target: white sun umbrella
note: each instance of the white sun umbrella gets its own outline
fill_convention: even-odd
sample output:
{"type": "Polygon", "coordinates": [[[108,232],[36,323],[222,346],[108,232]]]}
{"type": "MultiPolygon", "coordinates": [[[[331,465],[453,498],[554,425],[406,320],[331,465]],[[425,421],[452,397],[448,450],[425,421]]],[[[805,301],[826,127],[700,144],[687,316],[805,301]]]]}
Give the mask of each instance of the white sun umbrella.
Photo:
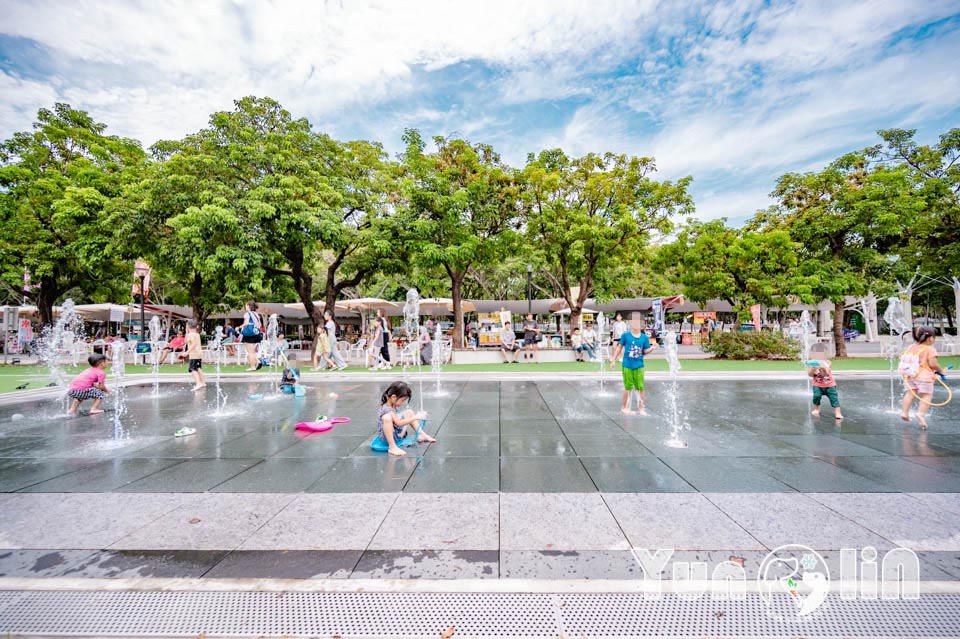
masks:
{"type": "Polygon", "coordinates": [[[365,317],[362,311],[369,311],[381,309],[385,311],[398,309],[402,305],[379,298],[357,298],[351,299],[343,300],[337,304],[349,310],[360,312],[361,318],[361,330],[366,331],[365,317]]]}
{"type": "Polygon", "coordinates": [[[357,298],[355,299],[346,299],[337,303],[348,310],[364,311],[375,310],[379,309],[388,310],[399,308],[400,304],[379,298],[357,298]]]}
{"type": "Polygon", "coordinates": [[[77,314],[86,320],[96,321],[105,323],[109,325],[115,323],[120,327],[128,317],[132,317],[135,311],[135,307],[131,305],[123,305],[108,303],[99,303],[97,304],[81,304],[74,307],[77,314]]]}
{"type": "MultiPolygon", "coordinates": [[[[305,313],[305,305],[301,302],[293,303],[283,304],[283,307],[293,310],[297,310],[305,313]]],[[[339,301],[337,301],[334,307],[336,311],[347,311],[352,310],[339,301]]],[[[325,308],[326,306],[325,301],[313,300],[313,305],[320,308],[325,308]]]]}
{"type": "MultiPolygon", "coordinates": [[[[453,302],[452,298],[420,298],[419,308],[421,315],[449,315],[453,314],[453,302]]],[[[475,312],[476,308],[474,304],[467,300],[461,300],[461,306],[464,313],[475,312]]]]}
{"type": "MultiPolygon", "coordinates": [[[[555,315],[564,316],[568,316],[571,314],[571,310],[569,308],[565,308],[552,313],[555,315]]],[[[594,314],[598,313],[598,311],[585,307],[581,309],[581,314],[594,314]]]]}

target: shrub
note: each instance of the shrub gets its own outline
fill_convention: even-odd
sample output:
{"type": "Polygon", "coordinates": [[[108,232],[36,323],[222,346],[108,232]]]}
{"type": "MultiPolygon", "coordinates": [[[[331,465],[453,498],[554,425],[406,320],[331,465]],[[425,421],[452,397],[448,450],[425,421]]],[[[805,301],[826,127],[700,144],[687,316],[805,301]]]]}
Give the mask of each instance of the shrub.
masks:
{"type": "Polygon", "coordinates": [[[702,346],[703,351],[713,354],[718,359],[742,360],[759,359],[790,359],[795,358],[799,355],[800,347],[798,343],[783,333],[770,331],[751,332],[715,332],[710,335],[710,343],[702,346]]]}

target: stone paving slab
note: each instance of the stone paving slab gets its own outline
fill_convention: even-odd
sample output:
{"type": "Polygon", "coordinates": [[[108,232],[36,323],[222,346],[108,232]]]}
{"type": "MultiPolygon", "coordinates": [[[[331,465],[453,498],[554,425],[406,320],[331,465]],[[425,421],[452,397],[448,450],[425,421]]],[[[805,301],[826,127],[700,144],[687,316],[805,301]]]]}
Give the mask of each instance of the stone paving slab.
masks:
{"type": "Polygon", "coordinates": [[[622,530],[599,494],[505,493],[500,496],[500,547],[505,550],[625,550],[630,548],[622,530]]]}
{"type": "MultiPolygon", "coordinates": [[[[204,551],[188,550],[166,551],[109,551],[32,549],[0,551],[0,578],[122,578],[343,579],[470,579],[481,578],[530,579],[641,579],[646,574],[666,580],[684,577],[691,563],[705,563],[708,576],[715,570],[731,570],[731,564],[741,567],[747,579],[754,580],[767,552],[752,550],[675,551],[653,564],[641,551],[613,551],[427,550],[423,551],[343,550],[204,551]]],[[[960,552],[922,551],[918,555],[921,581],[960,581],[960,552]]],[[[840,574],[840,553],[836,551],[819,551],[834,578],[840,574]]]]}
{"type": "Polygon", "coordinates": [[[397,498],[396,494],[306,494],[297,496],[260,528],[244,540],[241,550],[365,550],[397,498]]]}
{"type": "Polygon", "coordinates": [[[588,550],[582,551],[560,550],[505,550],[500,552],[500,577],[507,579],[546,579],[559,580],[582,579],[611,579],[622,580],[643,578],[643,570],[630,551],[618,550],[588,550]]]}
{"type": "Polygon", "coordinates": [[[862,526],[900,546],[915,550],[960,551],[960,515],[932,507],[907,494],[876,494],[862,495],[840,494],[809,494],[810,498],[855,521],[862,526]]]}
{"type": "Polygon", "coordinates": [[[895,543],[874,533],[847,517],[830,509],[806,495],[795,493],[716,494],[705,494],[709,500],[762,544],[770,549],[789,544],[803,544],[817,550],[837,550],[845,548],[862,548],[869,545],[879,549],[888,549],[894,547],[895,543]]]}
{"type": "Polygon", "coordinates": [[[960,552],[960,505],[955,494],[800,493],[490,493],[279,493],[136,494],[118,493],[45,493],[9,495],[1,501],[4,516],[0,523],[0,548],[16,549],[121,550],[256,550],[627,550],[633,548],[671,548],[677,550],[754,550],[801,543],[822,551],[873,546],[881,550],[901,545],[917,551],[960,552]]]}
{"type": "Polygon", "coordinates": [[[603,495],[604,500],[634,548],[689,550],[712,549],[763,549],[764,545],[748,533],[737,523],[700,493],[674,494],[645,494],[611,493],[603,495]]]}
{"type": "Polygon", "coordinates": [[[356,579],[481,579],[499,577],[500,553],[494,550],[443,550],[409,551],[369,550],[363,554],[350,576],[356,579]]]}
{"type": "Polygon", "coordinates": [[[291,494],[245,494],[208,494],[195,503],[177,508],[151,523],[121,538],[108,547],[112,549],[146,550],[173,550],[182,549],[205,550],[233,550],[285,507],[295,496],[291,494]]]}
{"type": "Polygon", "coordinates": [[[252,551],[239,550],[231,553],[209,569],[204,576],[208,578],[246,578],[300,579],[343,578],[349,577],[360,559],[362,550],[348,551],[327,550],[323,551],[296,550],[252,551]]]}
{"type": "MultiPolygon", "coordinates": [[[[87,494],[18,494],[3,502],[3,517],[0,523],[0,548],[84,549],[102,549],[156,521],[174,510],[201,502],[208,496],[185,494],[133,495],[117,493],[87,494]]],[[[190,544],[175,547],[189,549],[190,544]]]]}
{"type": "Polygon", "coordinates": [[[481,493],[419,494],[402,493],[397,499],[368,546],[372,550],[492,550],[499,548],[500,534],[498,495],[481,493]]]}

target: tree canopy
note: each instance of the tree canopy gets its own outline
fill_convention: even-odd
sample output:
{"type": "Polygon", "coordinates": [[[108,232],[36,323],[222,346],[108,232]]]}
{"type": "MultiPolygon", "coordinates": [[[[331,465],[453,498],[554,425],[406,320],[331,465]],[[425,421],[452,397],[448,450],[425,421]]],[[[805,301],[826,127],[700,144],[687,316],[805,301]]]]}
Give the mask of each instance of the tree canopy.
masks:
{"type": "Polygon", "coordinates": [[[960,276],[960,128],[947,131],[933,144],[918,143],[913,130],[882,129],[877,145],[847,153],[818,171],[783,174],[773,187],[774,206],[756,213],[741,229],[720,220],[678,222],[694,213],[690,176],[672,180],[659,178],[654,158],[601,151],[571,158],[561,148],[531,152],[524,167],[510,167],[489,143],[404,132],[404,151],[392,160],[378,141],[334,139],[268,97],[238,99],[232,109],[211,114],[208,125],[179,139],[156,142],[146,154],[137,141],[108,135],[106,125],[64,103],[39,111],[32,131],[17,133],[0,144],[0,301],[37,303],[42,323],[52,322],[53,306],[69,295],[83,301],[129,301],[133,260],[144,258],[154,266],[152,302],[188,302],[199,319],[253,297],[268,301],[300,300],[316,328],[322,323],[322,310],[346,296],[384,296],[397,299],[412,285],[424,296],[452,297],[457,346],[464,331],[463,297],[525,298],[528,267],[537,296],[563,298],[576,324],[588,297],[684,295],[698,302],[722,297],[741,310],[755,303],[781,308],[790,300],[835,302],[835,341],[841,354],[844,297],[887,290],[893,278],[919,271],[943,279],[960,276]],[[30,276],[32,288],[23,293],[24,275],[30,276]]]}

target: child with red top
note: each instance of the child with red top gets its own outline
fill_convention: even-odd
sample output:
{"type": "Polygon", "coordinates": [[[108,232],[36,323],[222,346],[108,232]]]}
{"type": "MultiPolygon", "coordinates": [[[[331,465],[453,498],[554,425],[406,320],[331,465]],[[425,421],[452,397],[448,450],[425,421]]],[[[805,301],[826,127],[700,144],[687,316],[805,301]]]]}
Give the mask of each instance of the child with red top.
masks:
{"type": "Polygon", "coordinates": [[[68,387],[68,395],[73,401],[67,414],[73,415],[77,413],[81,402],[90,399],[95,399],[89,414],[104,413],[99,408],[103,400],[109,392],[105,385],[106,377],[105,369],[107,364],[107,359],[103,354],[95,353],[88,357],[89,368],[83,371],[72,380],[68,387]]]}
{"type": "Polygon", "coordinates": [[[823,396],[827,396],[833,409],[836,421],[843,420],[840,405],[836,382],[832,375],[831,362],[826,358],[827,352],[824,344],[814,344],[811,348],[810,353],[815,359],[816,366],[808,366],[808,376],[812,377],[813,391],[813,407],[812,414],[815,418],[820,416],[820,404],[823,396]]]}

